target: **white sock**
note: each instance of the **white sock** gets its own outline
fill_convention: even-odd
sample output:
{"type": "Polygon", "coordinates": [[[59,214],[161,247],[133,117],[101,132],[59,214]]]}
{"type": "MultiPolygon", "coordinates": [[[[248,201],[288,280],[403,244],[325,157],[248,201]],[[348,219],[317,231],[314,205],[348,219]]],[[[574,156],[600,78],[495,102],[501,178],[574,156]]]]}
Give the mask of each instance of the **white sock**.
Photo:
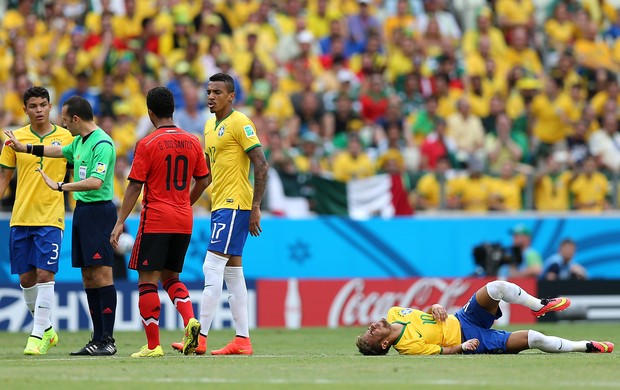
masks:
{"type": "Polygon", "coordinates": [[[37,298],[38,290],[38,285],[35,284],[34,286],[27,288],[24,287],[20,285],[22,289],[24,300],[27,307],[32,316],[34,317],[35,307],[35,303],[37,298]]]}
{"type": "Polygon", "coordinates": [[[236,335],[245,337],[249,337],[248,310],[248,295],[242,267],[225,267],[224,277],[229,295],[228,299],[236,330],[236,335]]]}
{"type": "Polygon", "coordinates": [[[54,280],[49,282],[41,283],[37,284],[38,288],[38,292],[35,305],[34,318],[34,324],[32,334],[33,336],[42,337],[45,330],[51,326],[50,318],[54,300],[54,288],[55,284],[54,280]]]}
{"type": "Polygon", "coordinates": [[[224,274],[224,269],[228,259],[208,251],[203,264],[203,270],[205,277],[205,285],[203,290],[200,311],[201,333],[207,335],[220,301],[222,290],[224,274]]]}
{"type": "Polygon", "coordinates": [[[586,352],[588,341],[573,341],[553,336],[546,336],[534,330],[528,330],[528,344],[530,348],[535,348],[545,352],[553,353],[576,352],[586,352]]]}
{"type": "Polygon", "coordinates": [[[536,311],[541,309],[543,306],[539,298],[534,297],[530,295],[524,290],[516,284],[505,281],[497,280],[490,282],[486,285],[489,296],[493,299],[498,301],[502,300],[506,302],[522,305],[536,311]]]}

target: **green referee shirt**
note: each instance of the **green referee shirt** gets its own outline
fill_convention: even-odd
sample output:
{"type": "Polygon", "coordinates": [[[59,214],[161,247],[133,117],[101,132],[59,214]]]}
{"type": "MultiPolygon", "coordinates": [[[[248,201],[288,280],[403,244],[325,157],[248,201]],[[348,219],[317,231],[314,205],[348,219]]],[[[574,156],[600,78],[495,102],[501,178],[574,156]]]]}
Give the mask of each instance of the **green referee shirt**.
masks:
{"type": "Polygon", "coordinates": [[[85,137],[80,136],[76,136],[71,144],[63,147],[62,152],[68,163],[74,164],[74,181],[79,181],[84,180],[90,177],[95,177],[103,181],[102,187],[98,190],[82,191],[76,191],[72,193],[76,200],[87,203],[101,201],[109,201],[113,199],[114,193],[114,175],[116,156],[115,147],[112,138],[101,129],[97,128],[85,137]]]}

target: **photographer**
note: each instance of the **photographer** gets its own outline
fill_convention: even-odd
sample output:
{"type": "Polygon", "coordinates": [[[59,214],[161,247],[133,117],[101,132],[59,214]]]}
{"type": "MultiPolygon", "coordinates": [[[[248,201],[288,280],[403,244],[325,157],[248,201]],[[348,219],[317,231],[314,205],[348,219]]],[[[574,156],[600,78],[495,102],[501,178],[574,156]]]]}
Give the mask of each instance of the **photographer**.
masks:
{"type": "Polygon", "coordinates": [[[531,233],[530,229],[520,223],[514,227],[511,231],[513,238],[513,246],[519,248],[522,254],[522,261],[519,265],[513,264],[509,265],[508,276],[511,277],[534,277],[538,278],[541,274],[542,270],[542,258],[539,252],[535,249],[531,247],[531,233]]]}

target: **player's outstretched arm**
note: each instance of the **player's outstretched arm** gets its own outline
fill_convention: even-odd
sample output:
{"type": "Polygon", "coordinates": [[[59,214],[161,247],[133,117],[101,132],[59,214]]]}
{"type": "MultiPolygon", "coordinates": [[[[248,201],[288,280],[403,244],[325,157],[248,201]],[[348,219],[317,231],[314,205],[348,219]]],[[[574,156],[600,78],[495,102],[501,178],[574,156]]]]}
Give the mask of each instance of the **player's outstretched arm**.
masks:
{"type": "Polygon", "coordinates": [[[40,156],[59,158],[64,156],[62,153],[62,146],[48,146],[28,144],[24,144],[17,140],[12,131],[6,131],[4,132],[8,139],[5,141],[5,145],[10,147],[16,151],[16,152],[34,154],[40,156]]]}
{"type": "Polygon", "coordinates": [[[478,348],[479,344],[479,339],[470,339],[456,346],[448,347],[443,347],[442,354],[445,355],[455,354],[459,354],[463,353],[467,351],[474,351],[478,348]]]}

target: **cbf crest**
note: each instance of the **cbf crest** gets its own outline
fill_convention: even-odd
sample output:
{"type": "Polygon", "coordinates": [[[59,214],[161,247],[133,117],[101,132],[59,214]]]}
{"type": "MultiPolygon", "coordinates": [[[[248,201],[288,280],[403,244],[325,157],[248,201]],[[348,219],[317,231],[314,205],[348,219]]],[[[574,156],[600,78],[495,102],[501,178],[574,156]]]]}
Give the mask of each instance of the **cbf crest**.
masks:
{"type": "Polygon", "coordinates": [[[404,308],[399,311],[399,315],[404,316],[405,316],[412,313],[413,310],[410,308],[404,308]]]}
{"type": "Polygon", "coordinates": [[[51,145],[54,146],[60,146],[62,145],[60,140],[54,139],[56,140],[52,140],[51,145]]]}
{"type": "Polygon", "coordinates": [[[218,130],[218,137],[222,137],[224,134],[225,130],[225,126],[222,125],[218,130]]]}

